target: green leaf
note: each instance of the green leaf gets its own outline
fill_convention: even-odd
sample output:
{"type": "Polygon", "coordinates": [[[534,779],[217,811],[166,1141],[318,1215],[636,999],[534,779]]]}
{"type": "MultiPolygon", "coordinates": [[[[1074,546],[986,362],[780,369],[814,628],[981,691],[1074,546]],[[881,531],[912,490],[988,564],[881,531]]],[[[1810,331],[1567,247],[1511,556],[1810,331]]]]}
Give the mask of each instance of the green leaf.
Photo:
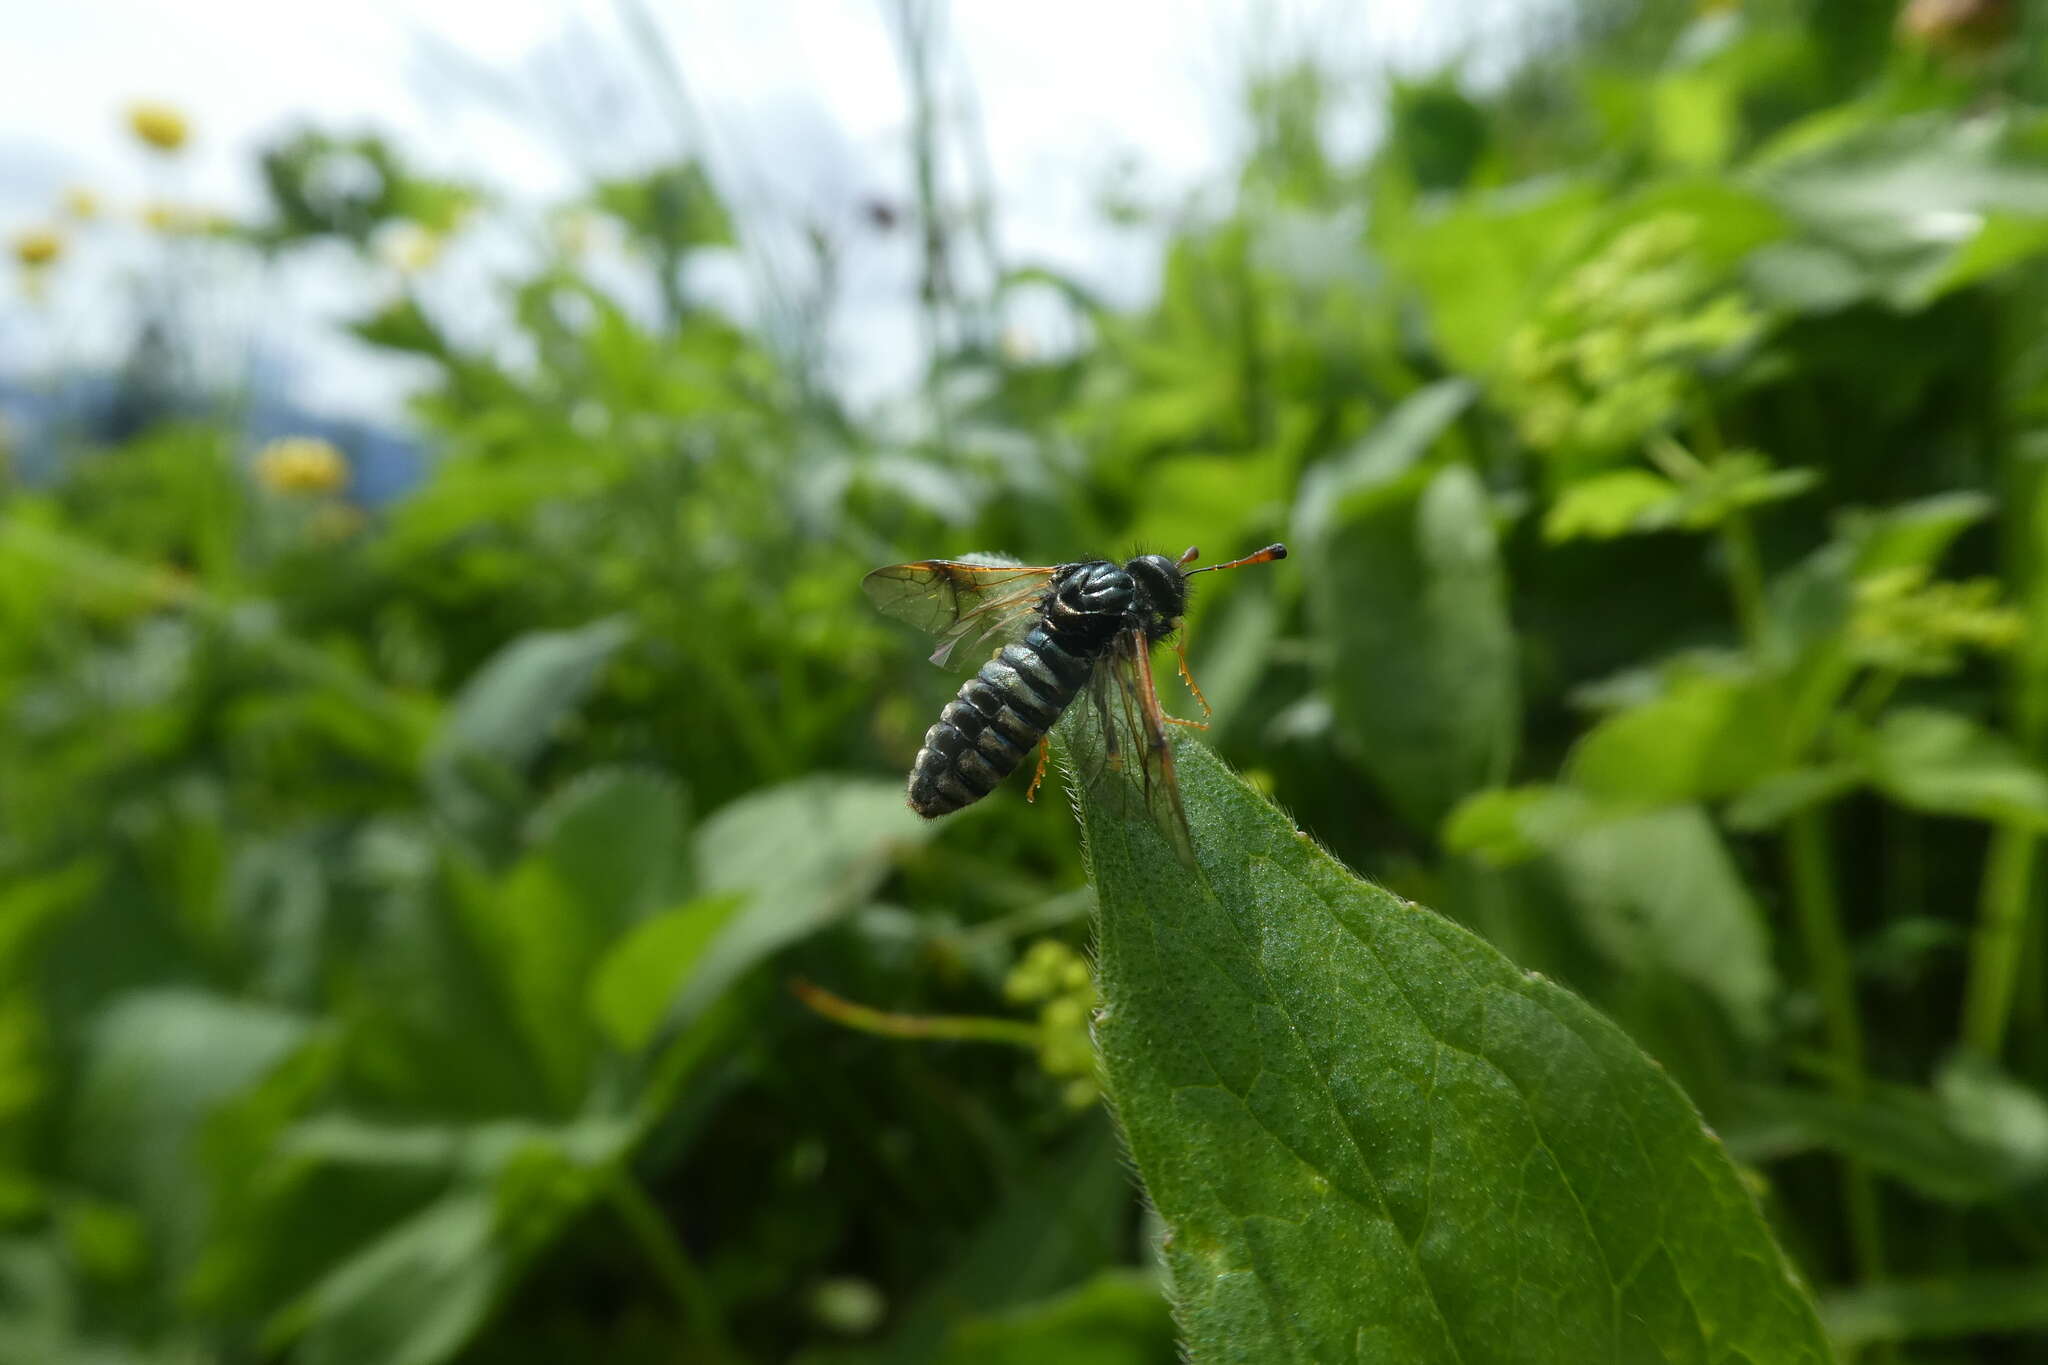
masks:
{"type": "Polygon", "coordinates": [[[1677,487],[1660,475],[1641,469],[1625,469],[1599,474],[1575,482],[1561,492],[1544,517],[1543,530],[1546,539],[1556,544],[1578,538],[1609,539],[1643,529],[1643,523],[1675,496],[1677,487]]]}
{"type": "Polygon", "coordinates": [[[1557,266],[1566,259],[1602,206],[1605,191],[1587,182],[1550,182],[1461,199],[1449,210],[1421,222],[1385,247],[1401,273],[1414,283],[1426,303],[1429,328],[1438,349],[1460,372],[1484,375],[1495,369],[1511,334],[1557,266]]]}
{"type": "Polygon", "coordinates": [[[703,957],[704,951],[747,899],[742,895],[717,895],[696,900],[642,922],[605,956],[590,981],[589,1012],[615,1045],[630,1052],[649,1042],[703,957]]]}
{"type": "Polygon", "coordinates": [[[511,1269],[493,1238],[497,1217],[492,1191],[465,1187],[425,1207],[330,1273],[280,1318],[275,1331],[291,1337],[305,1329],[293,1358],[309,1365],[349,1365],[372,1360],[392,1365],[434,1365],[456,1354],[486,1320],[511,1269]]]}
{"type": "Polygon", "coordinates": [[[1730,1146],[1749,1161],[1772,1160],[1820,1146],[1860,1160],[1935,1200],[1956,1205],[1974,1205],[2007,1198],[2048,1171],[2048,1155],[2039,1143],[2037,1131],[2023,1123],[2006,1130],[1986,1127],[1984,1100],[1967,1094],[1961,1101],[1901,1087],[1887,1087],[1862,1100],[1783,1088],[1755,1087],[1744,1095],[1741,1124],[1730,1132],[1730,1146]]]}
{"type": "Polygon", "coordinates": [[[615,652],[630,636],[623,622],[602,621],[580,630],[529,632],[503,647],[466,683],[453,702],[436,748],[485,754],[515,769],[530,760],[547,743],[556,725],[584,699],[615,652]]]}
{"type": "Polygon", "coordinates": [[[2036,829],[2048,829],[2048,774],[2024,758],[2010,741],[1960,714],[1910,707],[1888,713],[1864,746],[1863,756],[1874,784],[1895,801],[1916,810],[1995,821],[2014,821],[2036,829]]]}
{"type": "Polygon", "coordinates": [[[2048,248],[2048,176],[2021,120],[1992,117],[1963,120],[1936,113],[1922,118],[1895,120],[1856,132],[1806,154],[1777,159],[1758,176],[1759,185],[1814,237],[1856,260],[1869,278],[1868,292],[1898,308],[1918,310],[1946,293],[2048,248]]]}
{"type": "Polygon", "coordinates": [[[1108,1270],[1063,1295],[1002,1312],[964,1320],[954,1328],[936,1359],[937,1365],[1036,1365],[1053,1360],[1065,1365],[1170,1365],[1176,1358],[1172,1321],[1159,1286],[1152,1277],[1130,1270],[1108,1270]]]}
{"type": "Polygon", "coordinates": [[[623,622],[607,620],[572,632],[529,632],[501,648],[462,686],[425,758],[425,779],[440,808],[459,825],[472,830],[517,803],[520,771],[540,753],[565,718],[582,703],[630,632],[623,622]]]}
{"type": "Polygon", "coordinates": [[[1781,764],[1785,743],[1781,699],[1767,681],[1738,675],[1695,673],[1678,678],[1662,696],[1605,718],[1578,742],[1566,764],[1567,781],[1603,801],[1647,807],[1694,802],[1724,796],[1752,785],[1781,764]]]}
{"type": "Polygon", "coordinates": [[[606,929],[606,937],[671,900],[686,878],[685,802],[678,784],[658,772],[627,768],[587,770],[553,794],[534,816],[528,833],[534,856],[540,857],[606,929]]]}
{"type": "Polygon", "coordinates": [[[1714,825],[1702,809],[1690,805],[1606,823],[1558,842],[1551,856],[1590,935],[1618,966],[1660,969],[1695,986],[1720,1005],[1740,1034],[1755,1040],[1767,1034],[1778,983],[1763,915],[1751,897],[1714,825]]]}
{"type": "Polygon", "coordinates": [[[204,1126],[223,1107],[281,1065],[308,1035],[305,1020],[278,1010],[192,990],[161,989],[124,996],[107,1008],[93,1028],[70,1133],[74,1174],[102,1191],[133,1201],[144,1213],[161,1252],[180,1265],[197,1250],[208,1212],[206,1184],[197,1177],[204,1126]]]}
{"type": "Polygon", "coordinates": [[[1470,400],[1463,384],[1433,386],[1407,401],[1365,445],[1306,479],[1295,519],[1310,607],[1331,645],[1326,686],[1345,747],[1408,819],[1433,828],[1458,799],[1504,775],[1516,742],[1520,713],[1513,632],[1507,614],[1506,589],[1488,497],[1476,475],[1461,465],[1430,472],[1417,461],[1470,400]]]}
{"type": "Polygon", "coordinates": [[[2048,1266],[2038,1265],[2018,1270],[1964,1273],[1929,1279],[1878,1284],[1831,1294],[1821,1303],[1830,1335],[1843,1350],[1852,1351],[1874,1342],[1949,1338],[1990,1333],[2026,1333],[2048,1328],[2048,1266]]]}
{"type": "Polygon", "coordinates": [[[773,952],[811,933],[870,898],[900,850],[916,847],[929,838],[934,825],[910,812],[899,782],[819,775],[756,791],[714,812],[699,827],[693,844],[703,892],[745,894],[749,903],[725,925],[706,950],[676,1010],[685,1014],[700,1008],[739,975],[773,952]]]}
{"type": "Polygon", "coordinates": [[[1361,1359],[1426,1362],[1740,1359],[1762,1363],[1830,1359],[1817,1319],[1734,1167],[1676,1085],[1611,1024],[1565,990],[1526,974],[1467,932],[1348,874],[1196,742],[1175,745],[1201,873],[1193,877],[1150,823],[1123,819],[1083,797],[1089,857],[1101,909],[1099,964],[1105,1003],[1096,1028],[1111,1093],[1151,1199],[1168,1226],[1167,1253],[1188,1350],[1195,1361],[1361,1359]]]}
{"type": "Polygon", "coordinates": [[[1795,768],[1773,773],[1737,794],[1722,814],[1731,829],[1748,832],[1774,827],[1791,815],[1834,800],[1860,786],[1865,777],[1861,769],[1853,765],[1837,764],[1824,766],[1795,768]]]}
{"type": "Polygon", "coordinates": [[[1554,847],[1573,834],[1590,828],[1607,816],[1581,793],[1568,788],[1541,784],[1512,788],[1497,788],[1475,793],[1459,804],[1444,823],[1441,836],[1448,850],[1472,855],[1498,867],[1529,859],[1554,847]]]}

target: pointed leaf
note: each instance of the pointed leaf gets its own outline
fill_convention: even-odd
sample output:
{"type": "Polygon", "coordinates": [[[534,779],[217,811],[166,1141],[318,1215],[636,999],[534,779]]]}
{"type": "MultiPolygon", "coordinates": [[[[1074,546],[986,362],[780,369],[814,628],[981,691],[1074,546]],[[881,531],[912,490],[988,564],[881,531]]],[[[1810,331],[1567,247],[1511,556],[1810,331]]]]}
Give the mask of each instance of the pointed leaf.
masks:
{"type": "Polygon", "coordinates": [[[1169,1229],[1167,1251],[1188,1348],[1195,1361],[1581,1362],[1588,1359],[1822,1362],[1830,1357],[1816,1317],[1733,1165],[1675,1084],[1612,1025],[1566,991],[1522,972],[1472,935],[1347,873],[1196,742],[1175,745],[1202,875],[1193,877],[1154,828],[1084,803],[1090,859],[1101,908],[1099,1045],[1135,1163],[1169,1229]]]}

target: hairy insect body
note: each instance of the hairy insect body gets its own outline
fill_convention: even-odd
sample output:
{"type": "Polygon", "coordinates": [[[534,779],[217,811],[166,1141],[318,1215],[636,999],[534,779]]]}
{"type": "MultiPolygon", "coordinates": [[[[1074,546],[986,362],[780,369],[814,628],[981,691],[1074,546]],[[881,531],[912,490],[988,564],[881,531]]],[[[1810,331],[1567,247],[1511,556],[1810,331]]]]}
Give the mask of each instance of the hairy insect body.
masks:
{"type": "Polygon", "coordinates": [[[1089,681],[1096,665],[1122,631],[1154,612],[1155,585],[1137,560],[1125,567],[1106,561],[1090,561],[1064,566],[1048,586],[1037,621],[1021,640],[1005,645],[967,681],[928,732],[912,766],[908,784],[909,804],[920,816],[938,817],[978,801],[1009,775],[1040,742],[1089,681]]]}

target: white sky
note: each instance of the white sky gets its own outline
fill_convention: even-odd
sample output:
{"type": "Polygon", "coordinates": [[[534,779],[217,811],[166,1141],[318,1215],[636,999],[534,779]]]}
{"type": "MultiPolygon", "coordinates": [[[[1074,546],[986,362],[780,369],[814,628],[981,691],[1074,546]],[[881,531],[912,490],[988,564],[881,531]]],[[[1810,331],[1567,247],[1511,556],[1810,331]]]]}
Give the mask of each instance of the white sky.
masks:
{"type": "MultiPolygon", "coordinates": [[[[255,149],[304,122],[388,133],[423,169],[470,179],[534,204],[569,195],[593,175],[632,171],[683,143],[674,112],[614,0],[362,0],[337,6],[280,5],[275,0],[5,0],[7,39],[0,44],[0,239],[48,218],[64,186],[89,185],[116,206],[159,196],[246,212],[258,205],[255,149]],[[128,136],[120,114],[128,100],[151,97],[186,110],[199,137],[175,166],[150,165],[128,136]]],[[[1103,224],[1096,203],[1126,158],[1143,170],[1139,186],[1153,200],[1171,201],[1228,166],[1244,73],[1262,59],[1311,48],[1340,69],[1360,73],[1442,59],[1459,38],[1525,16],[1532,0],[1043,0],[1031,6],[957,0],[945,9],[954,91],[971,93],[996,184],[1001,239],[1011,261],[1052,263],[1126,298],[1143,291],[1151,273],[1150,246],[1103,224]]],[[[907,103],[886,16],[895,0],[756,0],[755,4],[645,0],[687,87],[720,186],[751,217],[848,225],[875,195],[902,198],[908,186],[907,103]]],[[[379,363],[322,323],[364,302],[362,279],[332,263],[269,282],[247,315],[266,350],[285,356],[297,394],[316,409],[357,414],[387,413],[409,378],[403,367],[379,363]]],[[[51,359],[87,361],[118,345],[113,298],[132,258],[104,245],[97,279],[90,242],[80,243],[64,306],[87,322],[9,326],[0,307],[0,374],[51,359]]],[[[908,261],[877,258],[853,285],[876,304],[854,346],[868,381],[908,369],[908,261]]]]}

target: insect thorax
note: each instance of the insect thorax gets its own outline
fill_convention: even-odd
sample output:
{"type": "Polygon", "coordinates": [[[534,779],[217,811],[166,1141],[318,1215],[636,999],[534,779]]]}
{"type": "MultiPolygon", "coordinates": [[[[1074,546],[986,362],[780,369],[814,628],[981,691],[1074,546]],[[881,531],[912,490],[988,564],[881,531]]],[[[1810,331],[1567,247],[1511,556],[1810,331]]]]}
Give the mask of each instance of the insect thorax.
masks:
{"type": "Polygon", "coordinates": [[[1086,561],[1063,567],[1053,581],[1043,605],[1042,628],[1066,650],[1089,657],[1106,649],[1120,632],[1140,629],[1156,642],[1177,626],[1186,601],[1185,578],[1173,562],[1157,555],[1146,555],[1119,566],[1111,561],[1086,561]]]}

